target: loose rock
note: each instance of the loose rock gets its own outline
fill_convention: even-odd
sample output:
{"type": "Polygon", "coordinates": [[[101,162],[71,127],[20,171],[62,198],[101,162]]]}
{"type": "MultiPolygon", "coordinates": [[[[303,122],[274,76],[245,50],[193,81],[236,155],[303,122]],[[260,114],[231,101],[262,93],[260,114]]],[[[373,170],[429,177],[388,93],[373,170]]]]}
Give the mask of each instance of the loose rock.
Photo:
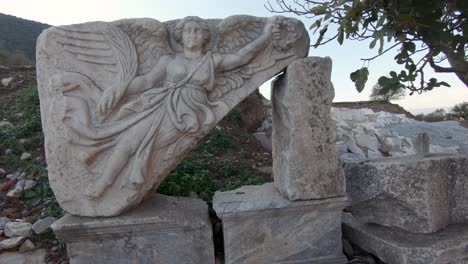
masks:
{"type": "Polygon", "coordinates": [[[20,198],[23,192],[23,190],[19,189],[12,189],[14,190],[10,190],[7,194],[8,197],[15,198],[20,198]]]}
{"type": "Polygon", "coordinates": [[[31,230],[32,226],[30,223],[26,222],[10,222],[4,225],[4,232],[5,236],[10,237],[17,237],[22,236],[29,237],[31,234],[31,230]]]}
{"type": "Polygon", "coordinates": [[[23,190],[28,190],[32,188],[36,185],[37,182],[33,180],[26,180],[24,184],[23,190]]]}
{"type": "Polygon", "coordinates": [[[5,191],[9,190],[17,181],[16,179],[11,179],[1,184],[0,185],[0,191],[4,192],[5,191]]]}
{"type": "Polygon", "coordinates": [[[5,225],[6,224],[12,221],[7,217],[1,217],[0,220],[0,229],[3,229],[5,225]]]}
{"type": "Polygon", "coordinates": [[[4,169],[0,168],[0,178],[2,178],[6,176],[6,171],[4,169]]]}
{"type": "Polygon", "coordinates": [[[7,77],[9,78],[4,78],[1,80],[1,84],[5,87],[8,87],[10,83],[13,79],[13,77],[7,77]]]}
{"type": "Polygon", "coordinates": [[[29,159],[32,155],[29,153],[25,152],[21,155],[20,159],[23,160],[29,159]]]}
{"type": "Polygon", "coordinates": [[[45,217],[47,218],[40,219],[35,222],[32,226],[32,230],[37,234],[41,234],[43,233],[50,228],[51,224],[55,222],[56,220],[56,218],[52,217],[45,217]]]}
{"type": "Polygon", "coordinates": [[[35,246],[33,242],[31,242],[28,238],[27,240],[23,242],[23,243],[19,248],[19,252],[23,252],[30,251],[35,249],[35,246]]]}
{"type": "MultiPolygon", "coordinates": [[[[0,243],[0,250],[10,249],[20,245],[26,238],[25,236],[18,236],[20,237],[15,237],[3,240],[0,243]]],[[[5,262],[0,262],[0,263],[4,263],[5,262]]]]}

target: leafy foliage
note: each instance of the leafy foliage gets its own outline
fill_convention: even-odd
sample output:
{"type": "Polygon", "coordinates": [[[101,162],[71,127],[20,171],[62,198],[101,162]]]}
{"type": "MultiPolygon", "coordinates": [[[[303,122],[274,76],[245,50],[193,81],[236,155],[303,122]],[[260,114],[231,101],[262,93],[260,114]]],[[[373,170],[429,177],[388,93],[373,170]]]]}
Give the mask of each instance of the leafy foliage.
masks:
{"type": "MultiPolygon", "coordinates": [[[[290,12],[299,15],[317,18],[310,28],[318,35],[314,47],[326,44],[335,39],[341,44],[346,40],[355,40],[359,41],[370,40],[369,49],[379,48],[376,56],[361,60],[368,62],[391,50],[399,50],[394,60],[406,69],[399,72],[391,71],[388,76],[381,77],[378,82],[382,87],[383,91],[396,91],[402,88],[410,89],[411,93],[427,91],[442,86],[449,86],[446,82],[440,81],[434,78],[426,79],[423,72],[426,66],[432,67],[436,72],[455,73],[462,82],[468,86],[468,1],[456,0],[392,0],[388,1],[376,0],[327,0],[323,1],[303,0],[294,0],[292,4],[283,0],[275,0],[278,7],[274,7],[269,3],[267,7],[270,11],[280,13],[290,12]],[[330,24],[337,27],[336,32],[329,33],[330,24]],[[448,62],[449,67],[445,66],[448,62]]],[[[359,92],[363,90],[363,85],[367,80],[368,71],[366,67],[352,73],[351,78],[359,92]]]]}
{"type": "Polygon", "coordinates": [[[459,104],[458,104],[453,107],[451,111],[451,115],[452,114],[458,118],[463,118],[464,120],[468,120],[468,102],[464,102],[459,104]]]}
{"type": "Polygon", "coordinates": [[[265,181],[263,177],[258,176],[248,164],[244,164],[226,159],[216,159],[215,156],[228,151],[236,151],[234,144],[232,144],[229,138],[221,132],[215,129],[201,142],[198,145],[196,149],[177,166],[175,170],[171,172],[158,189],[159,193],[172,196],[188,196],[195,193],[207,200],[211,200],[214,192],[219,190],[224,191],[235,189],[245,185],[254,185],[263,184],[265,181]]]}
{"type": "Polygon", "coordinates": [[[381,86],[379,84],[375,84],[372,89],[372,91],[370,97],[371,100],[389,102],[393,100],[399,100],[404,98],[406,94],[405,90],[400,88],[401,89],[395,90],[390,90],[385,93],[381,86]]]}

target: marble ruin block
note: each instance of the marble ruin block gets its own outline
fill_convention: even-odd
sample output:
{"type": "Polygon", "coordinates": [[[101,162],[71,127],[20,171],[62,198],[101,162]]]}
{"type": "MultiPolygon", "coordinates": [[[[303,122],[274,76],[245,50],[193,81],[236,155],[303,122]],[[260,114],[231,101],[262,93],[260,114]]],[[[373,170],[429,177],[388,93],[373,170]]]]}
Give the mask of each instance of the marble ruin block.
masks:
{"type": "Polygon", "coordinates": [[[111,22],[94,22],[49,28],[40,35],[37,44],[37,72],[43,129],[50,184],[61,207],[71,214],[85,216],[111,216],[118,215],[138,205],[149,192],[153,191],[201,139],[234,107],[262,84],[280,72],[294,60],[306,56],[309,48],[309,38],[303,24],[296,19],[282,17],[262,18],[242,15],[228,17],[222,20],[191,17],[162,23],[154,19],[127,19],[111,22]]]}
{"type": "Polygon", "coordinates": [[[124,264],[131,263],[190,264],[214,264],[214,251],[212,239],[212,229],[207,206],[204,201],[193,198],[170,197],[162,195],[155,195],[146,200],[137,208],[119,216],[104,218],[95,218],[66,215],[51,226],[56,236],[66,242],[68,255],[71,264],[124,264]]]}
{"type": "Polygon", "coordinates": [[[275,185],[282,194],[291,200],[319,199],[342,196],[345,194],[345,181],[339,157],[335,147],[335,126],[330,114],[331,105],[334,97],[334,90],[331,81],[331,74],[332,62],[330,58],[311,57],[309,58],[299,59],[289,65],[285,74],[278,77],[272,86],[273,126],[272,138],[273,144],[273,171],[275,185]]]}
{"type": "Polygon", "coordinates": [[[364,223],[355,218],[349,213],[343,214],[343,236],[353,244],[358,245],[358,247],[372,254],[387,264],[464,264],[468,263],[468,223],[462,224],[453,224],[435,233],[429,234],[416,234],[408,232],[399,228],[364,223]]]}
{"type": "Polygon", "coordinates": [[[217,214],[222,219],[224,240],[225,260],[226,264],[240,263],[244,264],[301,263],[341,264],[348,262],[342,252],[341,227],[341,218],[342,210],[348,203],[345,197],[318,200],[302,201],[291,201],[281,196],[272,183],[268,183],[260,186],[245,186],[235,190],[226,192],[216,192],[213,201],[213,207],[217,214]]]}
{"type": "Polygon", "coordinates": [[[357,163],[350,163],[345,166],[345,171],[347,183],[347,189],[353,203],[350,209],[355,217],[364,222],[375,223],[386,226],[398,227],[414,233],[433,233],[451,224],[468,222],[468,158],[460,155],[440,154],[422,154],[395,158],[388,158],[377,160],[370,160],[357,163]]]}

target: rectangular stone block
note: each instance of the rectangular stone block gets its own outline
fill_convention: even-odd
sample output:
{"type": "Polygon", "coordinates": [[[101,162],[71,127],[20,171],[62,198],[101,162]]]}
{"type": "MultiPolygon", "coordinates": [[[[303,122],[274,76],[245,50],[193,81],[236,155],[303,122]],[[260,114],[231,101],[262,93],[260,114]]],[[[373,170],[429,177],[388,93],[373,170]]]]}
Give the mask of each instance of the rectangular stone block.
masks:
{"type": "Polygon", "coordinates": [[[331,198],[345,195],[345,181],[339,157],[335,147],[335,126],[330,114],[331,105],[334,97],[334,90],[330,79],[332,63],[331,58],[309,57],[310,58],[298,59],[289,65],[285,74],[278,77],[272,86],[272,103],[273,111],[272,120],[273,162],[274,182],[280,193],[291,200],[301,200],[331,198]]]}
{"type": "Polygon", "coordinates": [[[345,171],[347,183],[347,189],[353,204],[350,209],[355,217],[361,221],[383,225],[399,227],[414,233],[433,233],[450,224],[468,222],[468,158],[460,155],[438,154],[421,154],[395,158],[388,158],[377,160],[370,160],[358,163],[350,163],[345,166],[345,171]]]}
{"type": "Polygon", "coordinates": [[[261,186],[245,186],[235,190],[226,192],[216,192],[213,201],[213,207],[218,216],[222,219],[225,255],[225,264],[240,263],[244,264],[301,263],[342,264],[347,262],[342,252],[341,227],[341,218],[342,210],[347,204],[347,198],[343,197],[320,200],[302,201],[293,202],[286,199],[279,194],[272,183],[268,183],[261,186]]]}
{"type": "Polygon", "coordinates": [[[468,263],[468,224],[453,224],[433,234],[414,234],[399,228],[393,227],[389,227],[373,224],[367,224],[355,218],[349,213],[345,213],[343,217],[343,236],[353,244],[366,251],[374,255],[386,264],[464,264],[468,263]]]}
{"type": "Polygon", "coordinates": [[[107,264],[150,263],[173,264],[188,263],[195,264],[214,263],[214,250],[212,240],[212,229],[208,214],[208,209],[206,203],[198,199],[191,198],[171,197],[160,195],[155,195],[144,202],[137,208],[123,215],[115,217],[100,218],[80,217],[67,215],[55,222],[52,227],[57,237],[65,241],[67,245],[68,254],[71,264],[107,264]]]}

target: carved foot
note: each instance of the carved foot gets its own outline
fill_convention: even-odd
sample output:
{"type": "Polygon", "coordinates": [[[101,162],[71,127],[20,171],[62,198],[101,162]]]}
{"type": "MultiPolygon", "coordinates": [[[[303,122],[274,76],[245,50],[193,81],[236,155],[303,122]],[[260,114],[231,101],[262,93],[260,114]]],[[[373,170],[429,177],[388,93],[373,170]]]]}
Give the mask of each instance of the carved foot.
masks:
{"type": "Polygon", "coordinates": [[[85,196],[91,199],[95,199],[100,197],[103,193],[105,189],[105,187],[100,185],[101,184],[91,184],[93,183],[89,184],[85,191],[85,196]]]}

